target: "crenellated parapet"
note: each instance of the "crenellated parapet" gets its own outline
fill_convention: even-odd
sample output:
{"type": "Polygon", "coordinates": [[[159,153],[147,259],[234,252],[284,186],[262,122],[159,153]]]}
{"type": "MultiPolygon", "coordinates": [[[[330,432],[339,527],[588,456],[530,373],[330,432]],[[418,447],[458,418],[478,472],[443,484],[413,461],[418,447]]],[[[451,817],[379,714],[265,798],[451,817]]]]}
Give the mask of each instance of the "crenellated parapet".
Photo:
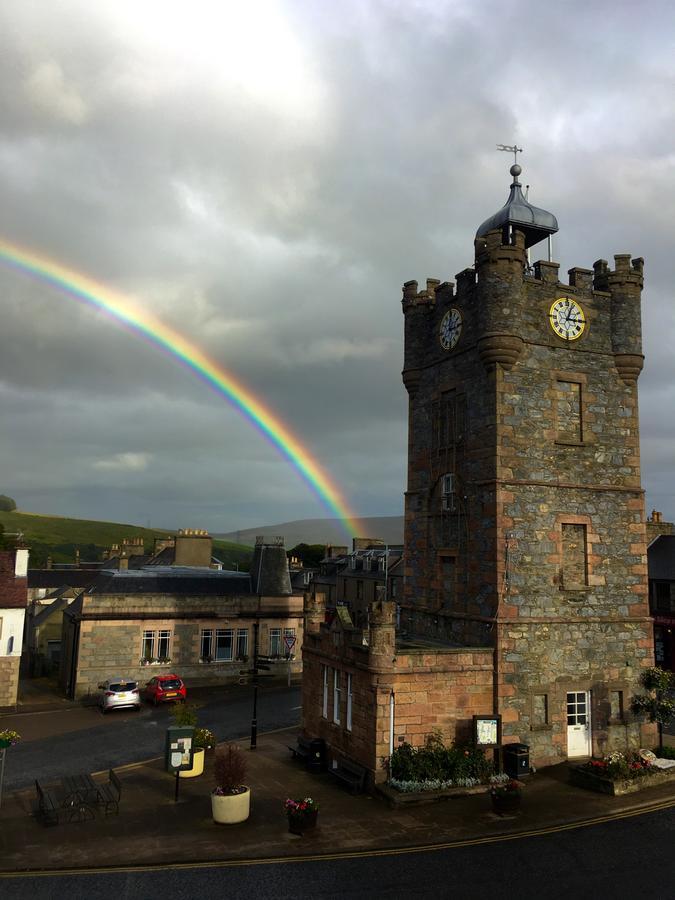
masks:
{"type": "Polygon", "coordinates": [[[593,286],[595,290],[609,293],[611,298],[611,339],[616,367],[620,377],[627,384],[635,383],[643,367],[644,359],[642,352],[641,325],[641,296],[644,280],[644,260],[640,258],[631,258],[631,254],[618,254],[614,256],[615,268],[611,270],[606,260],[599,260],[594,263],[593,286]]]}

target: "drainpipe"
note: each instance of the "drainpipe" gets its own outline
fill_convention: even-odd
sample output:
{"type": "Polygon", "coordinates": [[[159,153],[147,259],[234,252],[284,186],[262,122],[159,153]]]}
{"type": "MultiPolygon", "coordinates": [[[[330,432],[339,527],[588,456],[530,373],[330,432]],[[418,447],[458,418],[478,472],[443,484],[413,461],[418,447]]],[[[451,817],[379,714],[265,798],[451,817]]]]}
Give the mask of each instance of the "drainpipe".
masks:
{"type": "Polygon", "coordinates": [[[395,711],[395,694],[392,688],[390,695],[390,733],[389,748],[390,758],[394,750],[394,733],[395,711]]]}

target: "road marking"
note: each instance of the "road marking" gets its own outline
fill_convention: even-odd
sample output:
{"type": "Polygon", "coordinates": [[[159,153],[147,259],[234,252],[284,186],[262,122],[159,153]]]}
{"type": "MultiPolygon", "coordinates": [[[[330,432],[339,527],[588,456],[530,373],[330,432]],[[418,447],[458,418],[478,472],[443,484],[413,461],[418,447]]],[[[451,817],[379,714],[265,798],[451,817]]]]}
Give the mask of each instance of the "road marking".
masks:
{"type": "Polygon", "coordinates": [[[220,868],[272,865],[380,857],[419,853],[424,853],[518,840],[529,837],[541,836],[588,827],[616,820],[631,818],[675,807],[675,798],[649,805],[591,819],[503,835],[494,835],[406,847],[399,847],[295,856],[273,857],[261,859],[215,860],[209,861],[128,866],[109,866],[52,870],[5,872],[0,872],[0,879],[45,877],[121,873],[129,874],[173,870],[220,868]]]}

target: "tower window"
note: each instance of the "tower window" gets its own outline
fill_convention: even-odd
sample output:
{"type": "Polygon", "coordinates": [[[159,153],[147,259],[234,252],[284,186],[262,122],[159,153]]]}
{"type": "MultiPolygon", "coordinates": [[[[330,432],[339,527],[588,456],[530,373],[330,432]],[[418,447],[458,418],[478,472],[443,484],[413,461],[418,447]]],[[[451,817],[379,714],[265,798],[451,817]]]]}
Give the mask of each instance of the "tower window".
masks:
{"type": "Polygon", "coordinates": [[[456,593],[456,556],[442,555],[439,560],[439,577],[440,583],[438,608],[452,609],[455,603],[456,593]]]}
{"type": "Polygon", "coordinates": [[[556,404],[557,440],[561,442],[580,443],[583,439],[581,407],[581,384],[569,381],[557,380],[556,385],[556,404]]]}
{"type": "Polygon", "coordinates": [[[434,433],[434,444],[437,453],[452,447],[461,442],[463,438],[465,424],[464,405],[464,396],[458,396],[455,390],[442,392],[440,399],[435,402],[432,410],[434,433]]]}
{"type": "Polygon", "coordinates": [[[571,590],[588,585],[587,525],[579,524],[562,523],[562,563],[561,572],[563,589],[571,590]]]}

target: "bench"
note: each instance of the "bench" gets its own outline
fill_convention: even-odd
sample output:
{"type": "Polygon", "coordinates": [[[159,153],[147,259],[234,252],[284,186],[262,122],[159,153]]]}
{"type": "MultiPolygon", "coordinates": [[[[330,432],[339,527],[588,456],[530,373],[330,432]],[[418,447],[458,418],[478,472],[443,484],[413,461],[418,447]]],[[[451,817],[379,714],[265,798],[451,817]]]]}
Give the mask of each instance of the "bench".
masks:
{"type": "Polygon", "coordinates": [[[38,806],[40,814],[45,824],[59,824],[59,814],[61,807],[59,802],[53,794],[43,788],[36,778],[35,783],[38,800],[38,806]]]}
{"type": "Polygon", "coordinates": [[[340,759],[336,767],[328,768],[329,774],[349,787],[352,793],[360,793],[364,790],[366,781],[367,771],[364,767],[347,759],[340,759]]]}
{"type": "Polygon", "coordinates": [[[299,735],[295,746],[287,745],[292,754],[294,759],[299,759],[305,763],[310,770],[315,771],[321,771],[324,767],[325,743],[320,740],[311,740],[301,735],[299,735]]]}
{"type": "Polygon", "coordinates": [[[119,803],[121,796],[121,784],[117,776],[111,768],[109,771],[109,782],[97,785],[97,792],[98,796],[97,800],[98,804],[103,806],[105,815],[114,810],[116,814],[119,814],[119,803]]]}

